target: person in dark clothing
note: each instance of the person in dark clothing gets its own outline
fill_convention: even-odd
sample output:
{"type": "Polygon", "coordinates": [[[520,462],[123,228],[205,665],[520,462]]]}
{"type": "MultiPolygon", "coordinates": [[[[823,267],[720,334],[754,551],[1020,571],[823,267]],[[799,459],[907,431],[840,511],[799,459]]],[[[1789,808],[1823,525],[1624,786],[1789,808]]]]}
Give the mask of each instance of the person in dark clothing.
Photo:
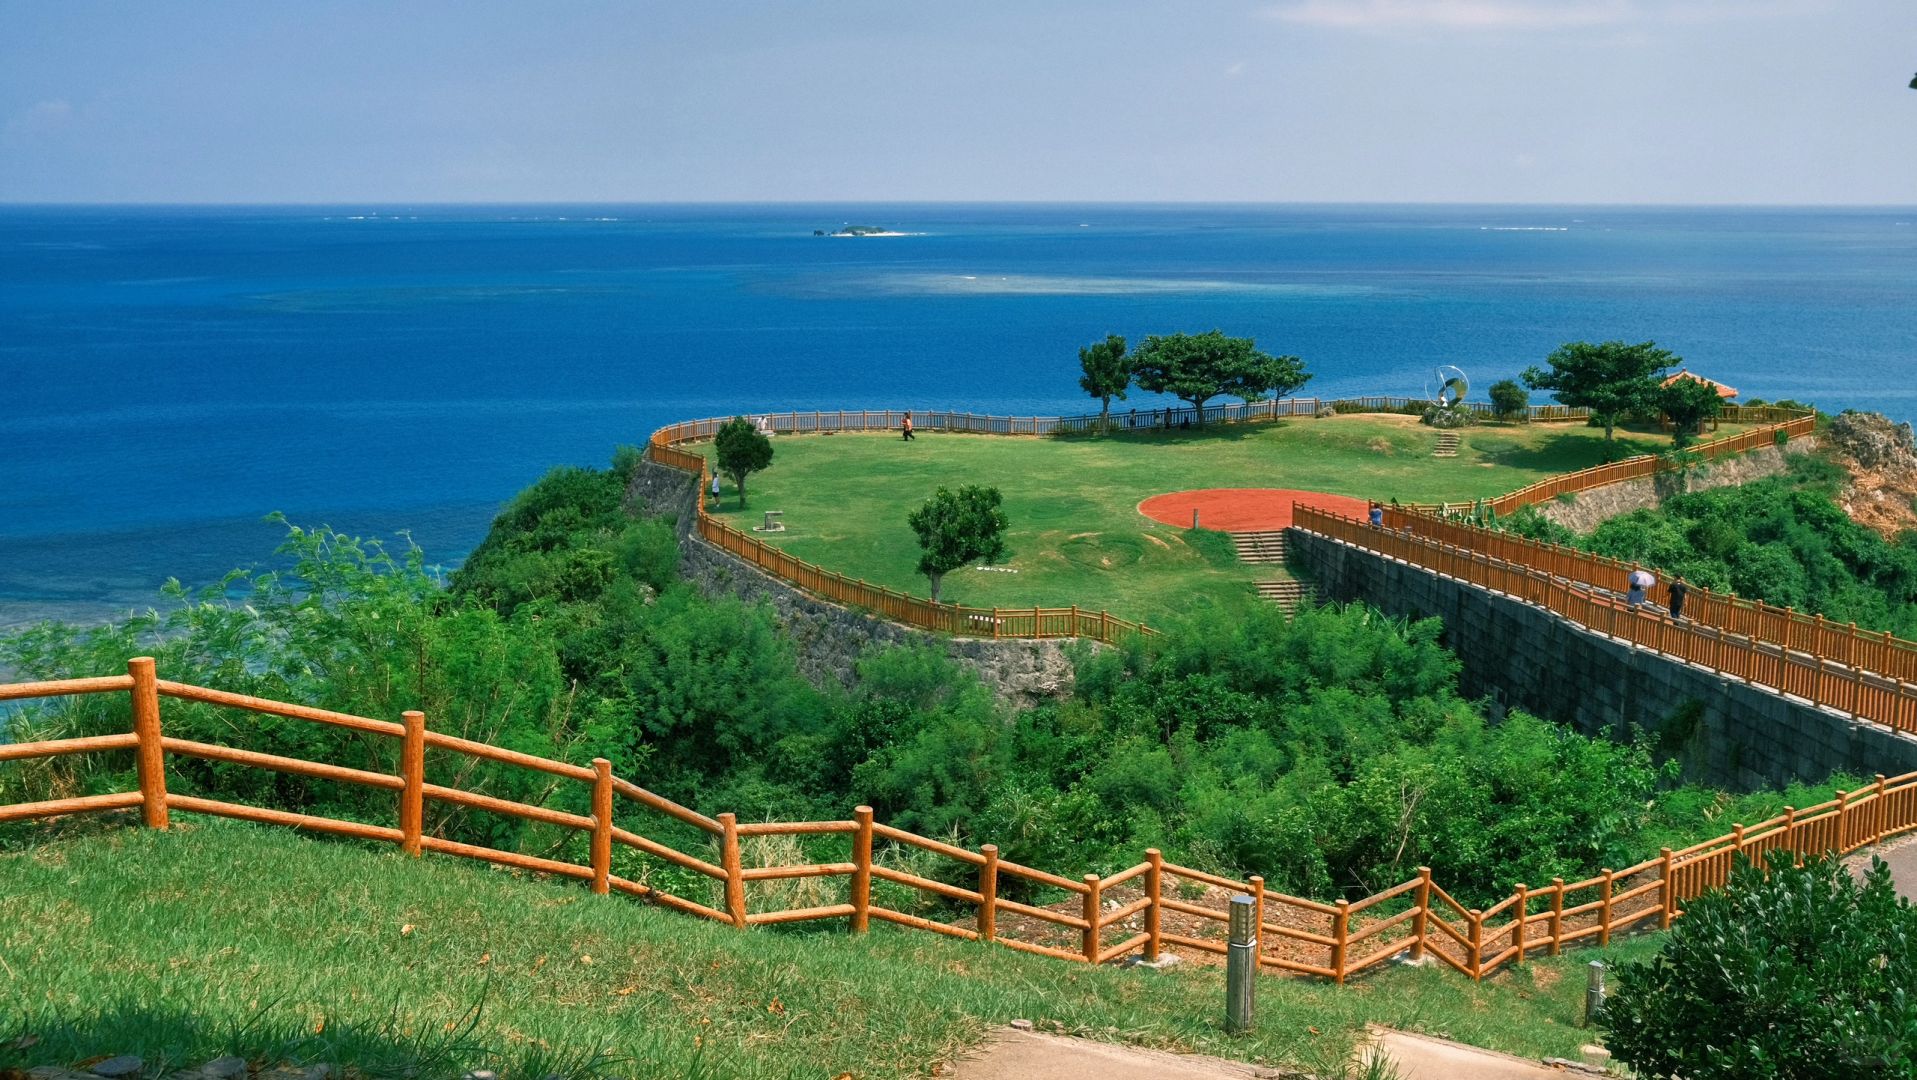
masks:
{"type": "Polygon", "coordinates": [[[915,441],[912,416],[911,411],[904,412],[901,429],[904,441],[915,441]]]}
{"type": "Polygon", "coordinates": [[[1673,580],[1668,588],[1669,596],[1669,612],[1673,620],[1681,619],[1688,591],[1688,586],[1681,577],[1673,580]]]}

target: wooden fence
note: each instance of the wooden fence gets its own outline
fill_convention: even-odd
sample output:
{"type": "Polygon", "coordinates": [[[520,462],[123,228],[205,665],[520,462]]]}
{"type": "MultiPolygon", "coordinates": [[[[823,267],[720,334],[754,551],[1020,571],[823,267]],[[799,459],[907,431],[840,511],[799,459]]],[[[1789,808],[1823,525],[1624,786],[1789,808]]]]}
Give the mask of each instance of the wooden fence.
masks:
{"type": "MultiPolygon", "coordinates": [[[[1624,460],[1550,478],[1483,502],[1484,507],[1500,515],[1511,513],[1524,506],[1628,480],[1648,477],[1675,467],[1661,455],[1640,455],[1624,460]]],[[[1776,444],[1780,441],[1811,434],[1815,425],[1815,414],[1799,411],[1759,407],[1739,411],[1765,420],[1765,425],[1727,438],[1704,441],[1693,445],[1692,450],[1706,460],[1713,460],[1776,444]],[[1789,419],[1769,420],[1770,415],[1780,413],[1789,419]]]]}
{"type": "MultiPolygon", "coordinates": [[[[1895,637],[1886,631],[1859,630],[1854,623],[1834,623],[1822,617],[1690,586],[1683,610],[1684,619],[1743,637],[1903,682],[1917,682],[1917,643],[1895,637]]],[[[1495,560],[1526,566],[1552,576],[1595,589],[1622,593],[1629,574],[1642,566],[1557,545],[1540,542],[1428,514],[1393,507],[1386,510],[1385,525],[1486,555],[1495,560]]],[[[1662,570],[1657,572],[1658,581],[1648,594],[1651,599],[1668,608],[1670,584],[1662,570]]]]}
{"type": "Polygon", "coordinates": [[[0,685],[0,700],[128,693],[133,730],[119,734],[0,746],[0,764],[84,753],[132,753],[139,780],[135,791],[0,806],[0,823],[83,813],[139,809],[149,827],[167,828],[173,812],[201,813],[392,844],[415,856],[436,852],[585,882],[595,894],[621,893],[736,927],[843,918],[853,932],[865,932],[872,920],[1076,962],[1105,963],[1136,955],[1153,960],[1167,947],[1224,955],[1228,894],[1246,893],[1255,899],[1261,968],[1342,981],[1397,956],[1428,956],[1476,980],[1503,965],[1643,925],[1667,927],[1686,901],[1725,883],[1736,859],[1785,849],[1803,856],[1854,850],[1917,827],[1917,772],[1750,826],[1615,872],[1533,888],[1522,885],[1489,909],[1468,909],[1435,881],[1428,867],[1401,884],[1360,899],[1325,903],[1266,889],[1262,878],[1235,879],[1166,861],[1156,849],[1116,874],[1067,877],[1002,859],[993,844],[971,850],[876,822],[869,806],[836,821],[740,823],[731,812],[709,817],[615,776],[605,758],[578,766],[433,732],[421,712],[406,712],[397,723],[159,680],[151,658],[134,658],[126,675],[0,685]],[[166,697],[340,727],[397,744],[397,772],[390,774],[166,736],[160,707],[166,697]],[[391,825],[348,821],[183,795],[168,789],[169,754],[389,790],[394,800],[391,825]],[[510,816],[588,835],[588,859],[577,863],[442,839],[425,828],[428,801],[510,816]],[[426,782],[427,754],[455,754],[525,769],[589,788],[591,814],[579,814],[426,782]],[[844,837],[848,857],[837,861],[748,868],[741,847],[753,837],[844,837]],[[791,908],[765,906],[763,884],[795,879],[845,879],[844,901],[791,908]],[[707,836],[706,851],[684,852],[618,823],[635,811],[664,816],[707,836]],[[648,859],[710,880],[709,896],[677,895],[621,871],[648,859]],[[889,855],[910,851],[943,860],[947,870],[913,873],[889,855]]]}
{"type": "Polygon", "coordinates": [[[1628,605],[1621,598],[1533,566],[1506,561],[1484,551],[1455,545],[1419,532],[1376,528],[1357,520],[1299,505],[1294,508],[1294,527],[1538,605],[1597,632],[1870,721],[1917,734],[1917,686],[1889,676],[1690,619],[1674,621],[1657,612],[1628,605]]]}

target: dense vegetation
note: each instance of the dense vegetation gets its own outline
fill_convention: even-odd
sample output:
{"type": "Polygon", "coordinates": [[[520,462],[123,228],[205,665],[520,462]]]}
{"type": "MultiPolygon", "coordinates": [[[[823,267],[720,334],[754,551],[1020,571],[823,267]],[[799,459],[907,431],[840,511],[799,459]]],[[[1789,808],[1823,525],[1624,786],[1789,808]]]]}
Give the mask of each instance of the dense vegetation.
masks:
{"type": "Polygon", "coordinates": [[[1789,853],[1774,852],[1766,870],[1746,863],[1733,872],[1731,887],[1696,898],[1651,961],[1624,966],[1602,1017],[1612,1051],[1641,1077],[1722,1080],[1760,1076],[1789,1080],[1862,1075],[1909,1077],[1917,1068],[1917,909],[1896,894],[1887,865],[1878,860],[1861,883],[1837,860],[1816,860],[1794,869],[1789,853]]]}
{"type": "MultiPolygon", "coordinates": [[[[1514,880],[1539,881],[1637,861],[1670,837],[1716,835],[1722,795],[1673,790],[1646,748],[1590,739],[1520,714],[1494,724],[1457,693],[1457,662],[1439,643],[1438,623],[1393,621],[1359,606],[1308,611],[1289,623],[1273,608],[1173,625],[1160,637],[1080,655],[1073,697],[1015,712],[935,648],[900,648],[866,655],[852,689],[807,684],[768,609],[704,596],[676,577],[676,537],[669,523],[632,517],[623,504],[635,456],[623,452],[610,470],[558,469],[518,497],[449,585],[427,570],[417,549],[399,553],[324,531],[289,530],[292,577],[236,576],[196,596],[174,589],[167,612],[94,631],[47,625],[0,644],[0,659],[29,677],[108,673],[139,652],[156,654],[164,677],[384,718],[418,706],[437,730],[575,762],[604,755],[623,776],[708,811],[735,809],[743,819],[841,817],[858,801],[905,828],[1000,844],[1007,858],[1072,873],[1130,865],[1148,844],[1209,869],[1263,873],[1276,887],[1321,896],[1388,886],[1427,863],[1463,898],[1499,896],[1514,880]]],[[[169,733],[391,772],[393,746],[336,729],[168,702],[169,733]]],[[[391,824],[391,794],[177,757],[178,789],[391,824]]],[[[129,787],[125,754],[0,768],[0,802],[129,787]]],[[[429,780],[584,812],[583,786],[432,753],[429,780]]],[[[428,826],[441,835],[579,858],[576,834],[440,806],[428,826]]],[[[16,715],[16,739],[127,730],[126,702],[118,696],[61,700],[16,715]]],[[[704,844],[651,819],[631,826],[668,839],[704,844]]],[[[1762,817],[1783,800],[1757,797],[1734,812],[1762,817]]]]}
{"type": "Polygon", "coordinates": [[[1892,541],[1853,521],[1833,499],[1845,476],[1841,467],[1816,456],[1792,456],[1790,473],[1749,484],[1675,496],[1656,509],[1644,509],[1607,520],[1588,535],[1577,535],[1528,508],[1501,522],[1504,528],[1532,537],[1658,567],[1695,584],[1907,637],[1917,636],[1917,542],[1908,533],[1892,541]]]}

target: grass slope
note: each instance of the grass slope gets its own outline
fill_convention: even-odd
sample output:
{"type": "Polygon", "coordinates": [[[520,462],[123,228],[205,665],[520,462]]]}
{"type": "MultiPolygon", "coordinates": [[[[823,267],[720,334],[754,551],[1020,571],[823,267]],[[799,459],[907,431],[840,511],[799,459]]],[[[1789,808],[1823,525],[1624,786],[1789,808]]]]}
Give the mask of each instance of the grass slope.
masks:
{"type": "MultiPolygon", "coordinates": [[[[1502,493],[1548,477],[1602,463],[1602,431],[1579,425],[1487,426],[1465,430],[1457,458],[1432,458],[1439,433],[1407,416],[1348,416],[1094,438],[1033,438],[924,434],[910,444],[891,434],[776,437],[773,467],[748,479],[749,507],[741,512],[729,481],[718,513],[743,528],[760,523],[763,509],[781,509],[789,531],[765,538],[805,560],[877,584],[925,596],[928,584],[915,570],[919,550],[905,516],[937,487],[977,482],[1000,488],[1010,524],[1008,573],[967,568],[946,578],[945,599],[982,606],[1077,605],[1147,621],[1195,607],[1200,597],[1244,599],[1253,580],[1281,576],[1276,567],[1254,570],[1237,562],[1225,538],[1156,524],[1137,512],[1137,503],[1160,492],[1213,487],[1261,487],[1317,491],[1406,502],[1461,501],[1502,493]]],[[[1668,449],[1664,435],[1619,433],[1622,455],[1668,449]]]]}
{"type": "MultiPolygon", "coordinates": [[[[108,828],[0,855],[0,1070],[116,1053],[138,1053],[157,1071],[234,1052],[256,1061],[324,1062],[371,1076],[451,1077],[484,1066],[510,1077],[580,1076],[794,1078],[926,1076],[994,1026],[1023,1016],[1053,1031],[1330,1071],[1367,1020],[1442,1034],[1527,1055],[1573,1053],[1583,984],[1573,970],[1599,954],[1585,951],[1476,984],[1434,969],[1389,970],[1346,987],[1274,977],[1261,981],[1257,1034],[1230,1039],[1221,1032],[1222,977],[1216,968],[1091,969],[971,943],[877,927],[861,940],[834,928],[737,931],[637,904],[442,858],[421,859],[225,822],[191,821],[166,833],[108,828]]],[[[1622,947],[1641,957],[1647,941],[1622,947]]]]}

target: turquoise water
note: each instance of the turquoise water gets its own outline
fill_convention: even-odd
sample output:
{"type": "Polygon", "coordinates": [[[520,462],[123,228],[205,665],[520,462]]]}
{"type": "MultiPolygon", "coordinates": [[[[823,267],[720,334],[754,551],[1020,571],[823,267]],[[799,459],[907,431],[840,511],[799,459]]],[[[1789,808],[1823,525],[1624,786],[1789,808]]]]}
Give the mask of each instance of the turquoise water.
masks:
{"type": "Polygon", "coordinates": [[[1317,375],[1306,394],[1424,394],[1436,363],[1460,364],[1480,388],[1575,338],[1655,338],[1698,370],[1754,394],[1917,416],[1909,365],[1917,353],[1917,211],[1443,207],[905,206],[689,207],[0,208],[0,625],[48,615],[95,619],[146,602],[168,574],[198,581],[267,557],[279,530],[259,520],[271,510],[360,532],[408,529],[434,560],[454,563],[477,541],[498,504],[554,463],[597,463],[672,418],[792,408],[949,406],[1004,413],[1080,412],[1075,349],[1104,335],[1221,328],[1304,358],[1317,375]],[[855,239],[812,236],[849,222],[880,224],[912,235],[855,239]]]}

